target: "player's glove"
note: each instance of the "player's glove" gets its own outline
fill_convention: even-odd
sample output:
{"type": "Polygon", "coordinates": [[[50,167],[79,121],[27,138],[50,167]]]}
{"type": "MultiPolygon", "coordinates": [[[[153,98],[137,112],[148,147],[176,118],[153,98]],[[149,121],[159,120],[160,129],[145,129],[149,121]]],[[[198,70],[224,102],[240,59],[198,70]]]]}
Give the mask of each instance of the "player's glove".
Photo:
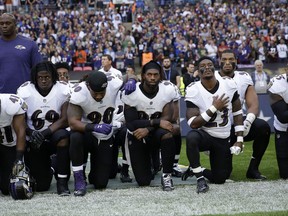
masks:
{"type": "Polygon", "coordinates": [[[238,155],[241,153],[241,148],[238,146],[234,146],[230,147],[230,150],[231,154],[238,155]]]}
{"type": "Polygon", "coordinates": [[[182,174],[182,178],[181,176],[182,181],[186,181],[188,177],[190,177],[194,176],[194,174],[192,170],[192,167],[189,166],[186,171],[182,174]]]}
{"type": "Polygon", "coordinates": [[[41,146],[45,139],[44,134],[43,136],[42,132],[38,131],[33,131],[31,136],[30,137],[31,147],[34,149],[39,149],[41,146]]]}
{"type": "Polygon", "coordinates": [[[47,139],[52,133],[51,129],[49,128],[48,128],[44,130],[40,132],[41,131],[33,131],[30,137],[31,147],[35,149],[39,149],[44,141],[46,137],[47,139]]]}
{"type": "Polygon", "coordinates": [[[243,137],[246,137],[248,134],[250,130],[251,126],[254,121],[256,117],[253,113],[249,113],[246,117],[246,118],[243,123],[244,127],[243,137]]]}
{"type": "Polygon", "coordinates": [[[110,134],[110,133],[112,129],[112,125],[108,124],[104,124],[106,123],[102,124],[95,124],[94,128],[94,132],[101,133],[106,135],[110,134]]]}
{"type": "Polygon", "coordinates": [[[137,81],[134,79],[131,78],[125,83],[124,87],[125,93],[125,95],[128,95],[135,91],[136,87],[136,85],[137,81]]]}
{"type": "Polygon", "coordinates": [[[12,169],[12,175],[16,176],[20,171],[24,169],[25,166],[23,161],[18,159],[18,160],[15,161],[13,166],[12,169]]]}

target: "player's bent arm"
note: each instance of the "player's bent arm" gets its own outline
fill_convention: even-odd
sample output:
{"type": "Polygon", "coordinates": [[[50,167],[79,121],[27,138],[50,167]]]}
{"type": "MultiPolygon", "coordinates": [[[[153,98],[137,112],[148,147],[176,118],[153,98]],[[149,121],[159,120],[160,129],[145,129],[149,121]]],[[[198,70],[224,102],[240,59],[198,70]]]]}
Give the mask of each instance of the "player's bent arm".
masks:
{"type": "Polygon", "coordinates": [[[25,114],[21,114],[19,115],[15,115],[13,118],[12,125],[15,131],[17,139],[16,142],[16,151],[19,152],[23,152],[25,151],[26,137],[25,129],[26,127],[25,118],[25,114]]]}
{"type": "Polygon", "coordinates": [[[252,113],[256,116],[258,115],[259,109],[259,103],[257,94],[254,88],[254,86],[248,86],[248,87],[245,94],[245,98],[247,109],[247,115],[248,113],[252,113]]]}
{"type": "Polygon", "coordinates": [[[235,131],[236,136],[242,136],[243,138],[243,133],[244,129],[243,124],[243,118],[241,104],[239,97],[238,99],[233,102],[232,105],[233,121],[234,121],[235,131]]]}
{"type": "Polygon", "coordinates": [[[243,151],[244,145],[243,146],[244,139],[243,134],[244,132],[243,119],[241,103],[237,92],[237,97],[236,99],[232,101],[232,110],[234,125],[235,129],[235,133],[237,137],[237,139],[233,146],[231,150],[231,153],[236,155],[243,151]],[[233,149],[239,151],[238,153],[235,152],[233,153],[233,149]],[[238,148],[239,150],[236,149],[238,148]]]}
{"type": "Polygon", "coordinates": [[[187,122],[190,128],[195,129],[199,128],[203,126],[210,120],[213,115],[217,110],[214,105],[213,107],[215,108],[211,108],[212,106],[206,110],[205,112],[201,113],[198,107],[192,103],[188,101],[186,103],[187,108],[186,113],[187,122]]]}
{"type": "Polygon", "coordinates": [[[161,120],[165,120],[170,121],[172,122],[173,112],[173,102],[170,102],[168,103],[163,107],[161,115],[161,120]]]}
{"type": "Polygon", "coordinates": [[[282,123],[288,123],[288,104],[284,101],[282,97],[276,94],[269,93],[270,98],[270,102],[273,113],[275,114],[278,120],[282,123]]]}
{"type": "Polygon", "coordinates": [[[69,103],[67,111],[68,122],[71,129],[72,130],[81,132],[85,132],[85,129],[86,123],[81,122],[83,110],[82,109],[80,106],[69,103]]]}
{"type": "Polygon", "coordinates": [[[125,104],[124,107],[124,114],[127,128],[131,131],[133,131],[139,128],[144,128],[151,127],[151,121],[149,120],[143,119],[139,119],[138,116],[138,112],[135,107],[130,107],[129,105],[125,104]]]}
{"type": "Polygon", "coordinates": [[[180,103],[179,105],[180,101],[178,100],[173,102],[173,106],[172,109],[173,107],[173,112],[172,121],[173,123],[180,124],[180,116],[179,118],[180,114],[180,109],[179,111],[180,103]]]}
{"type": "Polygon", "coordinates": [[[67,112],[68,106],[68,102],[67,102],[63,103],[63,104],[61,108],[61,114],[59,119],[49,126],[50,129],[52,133],[62,128],[67,128],[68,126],[68,121],[67,112]]]}

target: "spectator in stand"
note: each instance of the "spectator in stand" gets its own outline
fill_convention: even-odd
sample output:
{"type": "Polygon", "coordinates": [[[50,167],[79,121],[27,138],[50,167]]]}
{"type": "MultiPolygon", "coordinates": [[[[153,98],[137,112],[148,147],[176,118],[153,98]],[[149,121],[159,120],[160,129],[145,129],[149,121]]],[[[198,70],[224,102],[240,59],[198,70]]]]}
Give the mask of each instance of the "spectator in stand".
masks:
{"type": "Polygon", "coordinates": [[[207,56],[209,56],[213,61],[213,63],[215,64],[216,68],[218,64],[217,59],[218,48],[217,47],[215,44],[214,40],[213,39],[209,39],[207,45],[206,43],[205,48],[207,51],[207,56]]]}
{"type": "Polygon", "coordinates": [[[277,49],[277,45],[276,45],[274,40],[271,40],[269,44],[268,43],[267,52],[267,62],[269,63],[273,63],[277,62],[278,58],[277,49]]]}
{"type": "Polygon", "coordinates": [[[286,40],[282,39],[280,40],[280,44],[277,45],[278,61],[282,63],[283,63],[287,62],[287,58],[288,48],[286,43],[285,45],[285,41],[286,40]]]}
{"type": "Polygon", "coordinates": [[[78,45],[77,50],[74,55],[75,62],[78,67],[84,67],[87,61],[87,54],[83,48],[81,47],[83,46],[79,46],[78,45]]]}
{"type": "Polygon", "coordinates": [[[254,86],[256,93],[267,93],[267,90],[268,84],[270,81],[270,76],[264,71],[263,70],[263,64],[261,60],[256,60],[254,64],[255,68],[255,71],[251,73],[252,80],[254,84],[254,86]]]}
{"type": "Polygon", "coordinates": [[[250,41],[243,41],[241,45],[239,47],[239,64],[250,64],[251,62],[250,58],[251,54],[251,48],[249,42],[250,41]]]}
{"type": "Polygon", "coordinates": [[[186,69],[187,67],[187,73],[183,74],[183,82],[185,86],[185,90],[186,88],[190,83],[195,82],[200,80],[198,72],[198,70],[195,70],[195,66],[194,63],[188,63],[186,69]]]}
{"type": "Polygon", "coordinates": [[[125,62],[124,63],[125,54],[120,44],[118,44],[117,47],[117,51],[115,52],[115,56],[116,68],[122,72],[124,72],[125,62]]]}
{"type": "Polygon", "coordinates": [[[171,62],[170,58],[166,56],[166,57],[163,58],[163,63],[164,79],[167,80],[168,80],[178,87],[179,90],[180,84],[180,73],[175,69],[177,68],[172,68],[171,66],[171,62]]]}
{"type": "Polygon", "coordinates": [[[54,65],[55,64],[62,61],[62,57],[59,55],[58,51],[55,51],[53,55],[51,57],[51,61],[54,65]]]}
{"type": "Polygon", "coordinates": [[[131,45],[128,45],[126,50],[125,53],[125,66],[130,65],[134,67],[134,62],[136,55],[136,54],[134,50],[131,45]]]}

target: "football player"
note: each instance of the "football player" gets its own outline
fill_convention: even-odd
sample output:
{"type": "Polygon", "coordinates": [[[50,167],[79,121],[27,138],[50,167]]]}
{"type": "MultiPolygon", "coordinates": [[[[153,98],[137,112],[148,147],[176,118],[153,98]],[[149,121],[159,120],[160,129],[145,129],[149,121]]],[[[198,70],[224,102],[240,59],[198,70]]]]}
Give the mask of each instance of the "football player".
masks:
{"type": "Polygon", "coordinates": [[[53,173],[51,170],[51,161],[50,156],[57,153],[57,169],[58,173],[57,188],[57,193],[62,196],[65,196],[70,194],[68,187],[68,179],[70,172],[69,147],[69,132],[65,129],[68,125],[67,114],[68,101],[70,97],[70,89],[67,83],[58,81],[58,74],[53,64],[48,61],[43,61],[34,66],[31,71],[31,81],[26,82],[19,87],[17,92],[19,96],[24,99],[28,106],[26,122],[27,124],[26,134],[27,140],[27,148],[25,154],[25,161],[37,183],[36,191],[46,191],[49,189],[52,179],[53,173]]]}
{"type": "Polygon", "coordinates": [[[236,84],[232,79],[228,78],[225,81],[222,79],[217,80],[214,73],[215,69],[212,59],[206,56],[202,56],[198,61],[198,66],[200,82],[194,82],[187,86],[185,99],[187,107],[186,114],[188,125],[193,129],[186,135],[187,154],[193,173],[197,179],[197,193],[204,193],[208,191],[209,187],[206,182],[205,178],[214,183],[219,184],[223,184],[229,174],[230,164],[230,153],[239,154],[243,147],[243,126],[241,106],[236,84]],[[200,153],[198,153],[204,151],[210,151],[210,164],[211,170],[206,169],[201,167],[200,162],[200,153]],[[233,111],[235,129],[237,136],[237,141],[230,147],[230,138],[231,122],[229,116],[233,111]]]}
{"type": "Polygon", "coordinates": [[[71,70],[69,64],[66,62],[57,62],[55,65],[59,78],[59,81],[63,81],[64,82],[69,83],[69,71],[71,70]]]}
{"type": "Polygon", "coordinates": [[[139,186],[149,186],[153,177],[151,167],[151,154],[161,149],[161,156],[163,168],[163,173],[161,179],[162,189],[165,191],[170,191],[174,189],[171,175],[173,168],[173,163],[175,152],[175,145],[172,132],[173,132],[172,117],[172,103],[178,92],[175,89],[173,84],[169,81],[163,81],[163,72],[161,67],[156,61],[151,61],[143,66],[141,74],[142,80],[136,84],[136,90],[129,95],[122,94],[122,100],[124,103],[124,114],[128,131],[129,154],[132,168],[136,180],[139,186]]]}
{"type": "Polygon", "coordinates": [[[10,174],[17,175],[24,167],[23,159],[23,155],[25,150],[25,114],[27,110],[27,105],[23,99],[18,96],[14,94],[0,94],[0,152],[0,188],[1,192],[5,195],[9,195],[9,178],[10,174]]]}
{"type": "Polygon", "coordinates": [[[72,168],[74,175],[75,186],[74,193],[75,196],[84,196],[86,193],[86,184],[83,172],[83,165],[86,152],[90,152],[91,169],[88,178],[90,183],[93,184],[96,189],[101,189],[106,188],[109,178],[112,166],[113,156],[113,124],[116,127],[122,126],[117,121],[113,121],[113,114],[115,110],[115,106],[117,94],[122,85],[123,81],[111,74],[108,76],[104,73],[97,71],[89,74],[86,81],[85,81],[73,86],[72,93],[68,109],[68,115],[69,125],[71,129],[70,144],[70,155],[72,163],[72,168]]]}
{"type": "MultiPolygon", "coordinates": [[[[222,76],[222,77],[227,76],[232,78],[236,82],[242,108],[245,102],[247,109],[246,115],[244,118],[244,141],[250,141],[254,140],[253,145],[253,151],[249,166],[246,173],[246,177],[251,179],[260,180],[264,180],[267,178],[259,172],[259,165],[269,143],[270,135],[271,132],[269,124],[263,120],[258,118],[257,117],[259,110],[259,104],[257,95],[253,85],[253,82],[250,75],[248,73],[240,71],[236,71],[236,65],[237,61],[235,55],[232,50],[225,50],[222,54],[220,59],[220,63],[221,67],[220,73],[216,73],[217,77],[222,76]]],[[[231,137],[232,144],[236,139],[234,131],[232,126],[231,137]]],[[[232,173],[232,166],[231,171],[232,173]]]]}
{"type": "Polygon", "coordinates": [[[268,91],[269,91],[271,107],[273,111],[274,115],[274,122],[273,122],[275,133],[275,143],[276,153],[279,171],[280,177],[284,179],[288,179],[288,144],[287,146],[288,140],[288,64],[286,67],[286,74],[277,75],[270,81],[268,91]]]}

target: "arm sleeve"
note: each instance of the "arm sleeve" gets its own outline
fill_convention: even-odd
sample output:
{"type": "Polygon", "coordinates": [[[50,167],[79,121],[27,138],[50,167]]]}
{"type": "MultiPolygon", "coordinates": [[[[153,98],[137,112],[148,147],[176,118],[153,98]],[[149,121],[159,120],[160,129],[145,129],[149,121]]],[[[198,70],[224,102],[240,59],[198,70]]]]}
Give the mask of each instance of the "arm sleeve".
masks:
{"type": "Polygon", "coordinates": [[[274,113],[279,121],[284,124],[284,123],[288,123],[288,104],[286,104],[284,100],[281,100],[271,105],[271,107],[274,113]]]}
{"type": "Polygon", "coordinates": [[[138,113],[135,107],[130,107],[124,110],[124,114],[126,122],[126,124],[127,128],[131,131],[133,131],[139,128],[143,128],[150,127],[152,126],[150,120],[139,120],[138,117],[138,113]]]}

